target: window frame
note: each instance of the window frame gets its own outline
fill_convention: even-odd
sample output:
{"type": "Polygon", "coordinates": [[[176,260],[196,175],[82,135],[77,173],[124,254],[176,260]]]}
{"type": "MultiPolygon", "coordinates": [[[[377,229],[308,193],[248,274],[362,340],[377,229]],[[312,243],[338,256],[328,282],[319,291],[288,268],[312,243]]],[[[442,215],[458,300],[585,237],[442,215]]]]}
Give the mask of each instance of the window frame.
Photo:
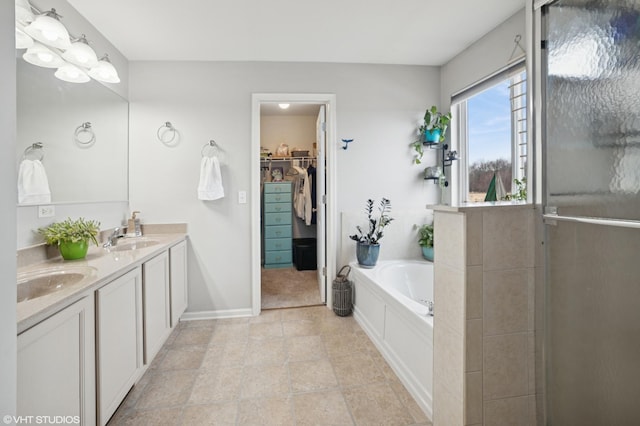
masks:
{"type": "MultiPolygon", "coordinates": [[[[496,85],[505,80],[510,80],[522,73],[526,74],[524,79],[526,86],[524,93],[524,101],[522,106],[525,110],[524,119],[524,131],[526,135],[526,162],[520,174],[520,148],[518,135],[519,129],[515,120],[515,115],[512,107],[511,122],[511,153],[512,175],[515,178],[527,177],[527,203],[531,203],[531,168],[529,164],[533,158],[531,148],[531,136],[528,132],[529,107],[528,98],[530,94],[527,69],[525,58],[521,58],[503,68],[460,91],[453,94],[451,98],[451,108],[454,118],[458,124],[455,128],[455,133],[454,137],[461,155],[458,171],[458,193],[456,197],[459,204],[475,204],[468,201],[469,175],[469,140],[468,115],[467,100],[496,85]]],[[[510,93],[512,83],[510,82],[510,93]]]]}

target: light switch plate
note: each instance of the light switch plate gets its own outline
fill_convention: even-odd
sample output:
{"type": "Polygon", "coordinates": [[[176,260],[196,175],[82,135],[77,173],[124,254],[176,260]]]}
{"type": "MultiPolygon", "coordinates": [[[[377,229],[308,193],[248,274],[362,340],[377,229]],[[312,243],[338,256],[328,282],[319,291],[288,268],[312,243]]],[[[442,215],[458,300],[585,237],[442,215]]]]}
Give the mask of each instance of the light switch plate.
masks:
{"type": "Polygon", "coordinates": [[[55,206],[53,205],[42,205],[38,206],[38,217],[41,218],[46,218],[55,216],[55,206]]]}
{"type": "Polygon", "coordinates": [[[238,194],[238,203],[241,204],[246,204],[247,202],[247,195],[246,191],[239,191],[238,194]]]}

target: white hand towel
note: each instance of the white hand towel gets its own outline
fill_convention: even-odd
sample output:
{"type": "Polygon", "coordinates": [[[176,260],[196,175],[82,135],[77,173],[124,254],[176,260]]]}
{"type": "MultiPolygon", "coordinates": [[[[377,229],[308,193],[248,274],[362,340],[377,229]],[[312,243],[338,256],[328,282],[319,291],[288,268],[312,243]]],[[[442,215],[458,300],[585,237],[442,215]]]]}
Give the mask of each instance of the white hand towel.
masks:
{"type": "Polygon", "coordinates": [[[51,203],[51,195],[48,180],[44,166],[40,160],[34,160],[24,159],[20,164],[18,178],[18,192],[19,204],[47,203],[51,203]]]}
{"type": "Polygon", "coordinates": [[[200,179],[198,187],[198,198],[201,200],[214,200],[225,197],[222,182],[219,162],[217,157],[203,157],[201,161],[200,179]]]}

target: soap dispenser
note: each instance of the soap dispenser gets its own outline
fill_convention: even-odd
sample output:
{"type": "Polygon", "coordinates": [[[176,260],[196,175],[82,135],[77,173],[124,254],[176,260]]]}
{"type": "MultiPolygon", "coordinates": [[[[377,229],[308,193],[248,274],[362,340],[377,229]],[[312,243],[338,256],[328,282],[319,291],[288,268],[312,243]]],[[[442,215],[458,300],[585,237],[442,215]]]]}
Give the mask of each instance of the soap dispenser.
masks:
{"type": "Polygon", "coordinates": [[[140,221],[141,220],[135,216],[141,212],[139,211],[133,211],[132,213],[132,217],[128,220],[127,233],[130,236],[135,236],[137,237],[142,236],[140,221]]]}

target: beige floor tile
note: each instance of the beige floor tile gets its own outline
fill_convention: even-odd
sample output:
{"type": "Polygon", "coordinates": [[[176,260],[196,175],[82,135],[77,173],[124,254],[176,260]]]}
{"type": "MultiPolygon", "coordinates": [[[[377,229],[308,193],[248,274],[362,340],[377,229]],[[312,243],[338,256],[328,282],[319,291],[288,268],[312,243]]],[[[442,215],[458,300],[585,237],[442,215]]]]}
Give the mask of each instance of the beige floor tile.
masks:
{"type": "Polygon", "coordinates": [[[321,303],[320,293],[318,285],[317,272],[313,270],[299,271],[293,268],[261,269],[261,304],[263,309],[280,308],[285,308],[314,305],[321,303]]]}
{"type": "Polygon", "coordinates": [[[283,396],[290,393],[288,372],[286,366],[248,366],[244,368],[244,376],[241,391],[241,398],[277,397],[283,396]]]}
{"type": "Polygon", "coordinates": [[[341,334],[325,334],[321,336],[327,353],[330,358],[340,357],[360,351],[358,338],[355,333],[349,332],[341,334]]]}
{"type": "Polygon", "coordinates": [[[226,367],[218,370],[205,370],[200,372],[196,379],[190,396],[188,400],[188,404],[202,404],[226,401],[233,401],[239,399],[243,372],[243,367],[226,367]]]}
{"type": "Polygon", "coordinates": [[[357,324],[352,316],[345,317],[341,317],[336,315],[332,315],[323,317],[320,322],[321,324],[321,334],[340,334],[352,332],[359,328],[357,324]]]}
{"type": "Polygon", "coordinates": [[[290,361],[303,361],[327,358],[327,355],[321,336],[299,336],[297,337],[290,337],[286,339],[285,343],[288,359],[290,361]]]}
{"type": "Polygon", "coordinates": [[[411,415],[406,410],[401,402],[387,383],[377,383],[369,385],[347,389],[343,392],[347,403],[355,420],[356,424],[361,425],[410,425],[415,422],[411,415]]]}
{"type": "Polygon", "coordinates": [[[182,426],[203,426],[207,425],[218,426],[235,425],[238,411],[238,403],[235,401],[221,403],[202,405],[186,406],[182,415],[182,426]]]}
{"type": "Polygon", "coordinates": [[[249,318],[249,323],[257,323],[272,322],[281,321],[282,317],[282,310],[278,309],[274,309],[270,310],[262,310],[260,314],[256,317],[249,318]]]}
{"type": "Polygon", "coordinates": [[[331,312],[324,306],[316,306],[312,307],[305,307],[299,308],[285,309],[281,310],[282,314],[282,321],[307,320],[316,320],[320,319],[325,316],[325,311],[331,312]]]}
{"type": "Polygon", "coordinates": [[[293,408],[291,397],[282,397],[278,398],[268,398],[243,400],[239,402],[238,425],[275,426],[279,426],[294,425],[293,408]]]}
{"type": "Polygon", "coordinates": [[[197,320],[181,321],[179,325],[184,328],[208,328],[212,329],[215,328],[219,320],[212,319],[210,320],[197,320]]]}
{"type": "Polygon", "coordinates": [[[250,324],[249,329],[249,337],[256,339],[268,339],[276,337],[282,337],[283,335],[282,322],[268,322],[262,323],[250,324]]]}
{"type": "Polygon", "coordinates": [[[299,394],[293,397],[294,403],[296,426],[333,426],[352,425],[354,424],[341,391],[333,390],[335,391],[329,391],[299,394]]]}
{"type": "Polygon", "coordinates": [[[193,327],[189,328],[181,328],[174,341],[172,345],[206,345],[210,342],[212,334],[212,330],[207,328],[200,328],[193,327]]]}
{"type": "Polygon", "coordinates": [[[158,367],[159,370],[187,370],[200,368],[204,356],[208,346],[196,345],[186,345],[184,346],[178,346],[170,347],[167,351],[158,367]]]}
{"type": "Polygon", "coordinates": [[[355,352],[355,353],[344,356],[331,359],[335,372],[341,387],[346,387],[355,386],[385,381],[386,377],[376,365],[369,355],[363,352],[355,352]]]}
{"type": "Polygon", "coordinates": [[[212,345],[234,341],[245,341],[248,339],[249,331],[249,324],[248,323],[222,323],[216,326],[213,331],[212,337],[210,342],[212,345]]]}
{"type": "Polygon", "coordinates": [[[152,408],[165,408],[179,406],[185,403],[189,397],[197,372],[192,370],[176,370],[174,371],[168,371],[156,372],[145,388],[143,393],[135,405],[136,409],[140,410],[152,408]]]}
{"type": "Polygon", "coordinates": [[[287,359],[284,342],[284,338],[260,339],[252,339],[248,342],[245,360],[245,365],[283,365],[287,359]]]}
{"type": "Polygon", "coordinates": [[[324,390],[337,388],[338,382],[334,373],[333,368],[329,360],[316,360],[314,361],[309,361],[289,363],[289,371],[291,387],[292,392],[304,392],[324,390]]]}
{"type": "Polygon", "coordinates": [[[394,390],[396,394],[405,408],[417,423],[426,423],[430,421],[430,420],[404,386],[399,380],[390,380],[389,383],[390,387],[394,390]]]}
{"type": "Polygon", "coordinates": [[[134,425],[174,426],[179,424],[182,411],[182,407],[170,409],[137,410],[118,411],[107,424],[110,426],[134,425]]]}
{"type": "Polygon", "coordinates": [[[288,337],[297,336],[302,336],[321,335],[321,328],[320,321],[314,319],[308,320],[306,319],[304,320],[286,321],[282,323],[283,328],[284,336],[288,337]]]}

